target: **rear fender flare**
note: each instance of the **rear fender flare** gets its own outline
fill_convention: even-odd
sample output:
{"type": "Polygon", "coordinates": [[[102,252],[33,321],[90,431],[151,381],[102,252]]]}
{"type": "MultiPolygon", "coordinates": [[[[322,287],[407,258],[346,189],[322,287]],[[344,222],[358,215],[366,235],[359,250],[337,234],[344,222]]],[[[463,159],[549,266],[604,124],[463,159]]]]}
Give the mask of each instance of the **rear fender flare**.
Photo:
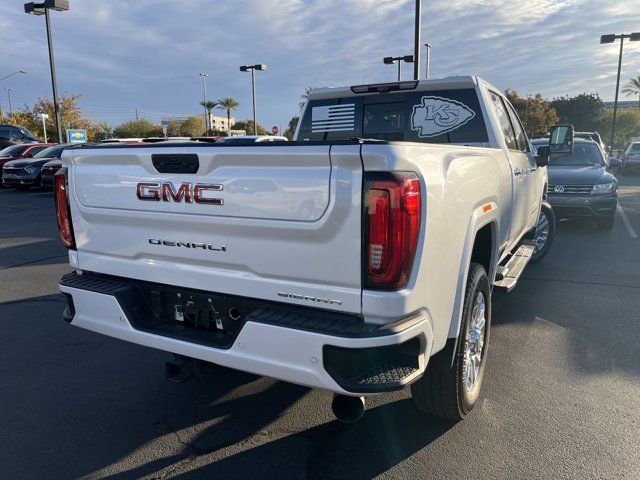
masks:
{"type": "Polygon", "coordinates": [[[463,251],[458,269],[458,277],[456,291],[456,295],[451,318],[448,338],[457,338],[459,333],[460,328],[465,287],[474,244],[477,235],[480,230],[487,225],[491,225],[492,229],[492,244],[491,265],[490,270],[487,274],[492,286],[494,280],[497,266],[498,256],[498,234],[500,227],[499,209],[495,202],[484,202],[481,206],[475,209],[471,215],[468,226],[463,251]],[[491,205],[491,210],[485,211],[486,205],[491,205]]]}

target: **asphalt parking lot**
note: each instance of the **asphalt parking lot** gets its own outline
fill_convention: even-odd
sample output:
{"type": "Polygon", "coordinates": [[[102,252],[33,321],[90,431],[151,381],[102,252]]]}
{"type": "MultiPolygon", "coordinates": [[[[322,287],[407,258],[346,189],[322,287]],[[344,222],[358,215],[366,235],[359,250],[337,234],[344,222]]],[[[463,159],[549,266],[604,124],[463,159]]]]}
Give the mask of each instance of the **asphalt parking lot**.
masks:
{"type": "Polygon", "coordinates": [[[640,375],[640,176],[622,178],[619,213],[612,232],[597,231],[590,225],[561,221],[552,251],[541,263],[530,267],[514,293],[495,297],[491,351],[481,399],[471,416],[456,424],[417,414],[406,391],[370,399],[365,417],[356,425],[344,426],[331,417],[329,394],[217,367],[206,370],[204,382],[179,385],[166,382],[163,363],[171,357],[166,353],[128,344],[67,325],[60,316],[66,302],[57,290],[57,280],[69,270],[66,253],[58,240],[51,192],[0,190],[0,473],[6,479],[129,478],[372,478],[640,478],[640,451],[638,447],[640,375]]]}

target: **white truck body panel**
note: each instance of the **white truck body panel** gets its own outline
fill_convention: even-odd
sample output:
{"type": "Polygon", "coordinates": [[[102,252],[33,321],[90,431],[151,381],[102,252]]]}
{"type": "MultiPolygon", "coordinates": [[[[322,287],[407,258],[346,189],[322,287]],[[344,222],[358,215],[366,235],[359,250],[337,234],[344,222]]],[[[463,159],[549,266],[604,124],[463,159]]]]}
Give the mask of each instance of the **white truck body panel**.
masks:
{"type": "MultiPolygon", "coordinates": [[[[390,325],[408,318],[418,319],[405,331],[383,337],[359,338],[330,337],[317,333],[247,322],[228,351],[137,330],[113,297],[61,285],[61,290],[73,296],[77,309],[72,324],[129,341],[300,384],[346,393],[322,368],[323,345],[359,348],[398,344],[416,335],[421,338],[420,371],[425,370],[429,356],[441,350],[449,339],[458,337],[467,273],[477,233],[485,226],[492,230],[491,262],[487,274],[493,282],[498,264],[537,222],[546,183],[546,168],[537,168],[533,152],[508,149],[491,97],[499,91],[474,76],[421,82],[414,91],[426,93],[448,89],[473,89],[480,105],[475,113],[486,125],[486,141],[467,144],[390,141],[256,146],[160,147],[101,149],[83,148],[64,153],[63,160],[68,169],[68,195],[77,251],[69,253],[72,265],[76,270],[243,297],[355,315],[368,325],[390,325]],[[421,193],[421,217],[418,243],[408,283],[399,291],[370,290],[363,284],[363,182],[369,172],[411,172],[418,177],[421,193]],[[221,184],[222,206],[166,201],[140,201],[135,194],[138,183],[221,184]],[[196,153],[201,164],[197,174],[161,174],[152,166],[153,153],[196,153]],[[177,246],[176,243],[200,242],[213,245],[214,250],[177,246]]],[[[314,90],[309,101],[354,97],[350,88],[314,90]]],[[[308,103],[300,118],[308,116],[308,103]]]]}
{"type": "Polygon", "coordinates": [[[330,157],[328,146],[291,146],[283,150],[275,145],[262,152],[258,147],[199,148],[200,168],[198,175],[164,175],[154,171],[151,161],[152,153],[171,153],[173,149],[162,148],[93,150],[74,151],[67,159],[69,171],[69,192],[78,252],[78,269],[224,293],[305,304],[310,301],[279,297],[278,291],[335,300],[340,303],[323,304],[325,308],[359,313],[361,292],[360,228],[362,170],[358,145],[334,147],[330,157]],[[135,183],[162,181],[222,184],[225,189],[218,194],[224,201],[223,207],[190,203],[139,201],[135,194],[135,183]],[[203,242],[217,247],[226,246],[226,252],[150,244],[149,239],[183,242],[203,242]]]}
{"type": "Polygon", "coordinates": [[[425,350],[421,357],[424,370],[433,343],[431,323],[427,318],[423,318],[409,328],[397,334],[384,337],[362,339],[342,338],[264,324],[247,323],[230,349],[222,350],[140,331],[132,327],[127,317],[114,297],[62,286],[61,291],[73,296],[76,310],[73,325],[143,346],[151,347],[256,374],[268,376],[305,386],[323,389],[343,394],[354,395],[339,386],[323,368],[323,346],[327,344],[353,348],[391,345],[400,343],[416,336],[422,337],[425,350]]]}

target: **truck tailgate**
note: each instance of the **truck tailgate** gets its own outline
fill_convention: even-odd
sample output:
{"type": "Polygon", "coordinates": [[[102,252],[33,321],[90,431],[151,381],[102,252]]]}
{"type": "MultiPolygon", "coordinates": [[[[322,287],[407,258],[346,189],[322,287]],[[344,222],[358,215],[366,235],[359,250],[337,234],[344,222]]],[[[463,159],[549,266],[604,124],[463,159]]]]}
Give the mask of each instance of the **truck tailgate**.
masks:
{"type": "Polygon", "coordinates": [[[71,213],[78,254],[78,269],[179,286],[348,312],[361,312],[361,204],[362,170],[359,145],[293,145],[165,147],[78,148],[64,155],[68,167],[71,213]],[[158,158],[170,159],[177,154],[197,156],[197,173],[160,173],[158,158]]]}

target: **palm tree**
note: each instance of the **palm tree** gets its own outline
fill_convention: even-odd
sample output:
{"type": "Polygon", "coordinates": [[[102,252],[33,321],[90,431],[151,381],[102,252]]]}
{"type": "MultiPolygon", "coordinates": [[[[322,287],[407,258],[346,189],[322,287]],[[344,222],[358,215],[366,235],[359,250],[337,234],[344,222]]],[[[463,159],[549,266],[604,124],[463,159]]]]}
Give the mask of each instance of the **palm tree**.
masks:
{"type": "Polygon", "coordinates": [[[302,110],[311,93],[313,89],[313,87],[309,86],[304,89],[304,93],[300,96],[301,100],[299,103],[299,109],[302,110]]]}
{"type": "Polygon", "coordinates": [[[235,110],[239,106],[239,102],[230,97],[226,97],[217,100],[217,108],[224,110],[226,110],[227,116],[227,123],[228,131],[230,131],[231,126],[230,122],[231,112],[235,110]]]}
{"type": "MultiPolygon", "coordinates": [[[[207,119],[211,119],[211,111],[215,108],[217,107],[218,103],[215,101],[210,100],[204,101],[204,100],[199,102],[199,104],[203,107],[204,107],[207,112],[207,119]]],[[[208,120],[205,125],[205,130],[210,130],[209,123],[210,120],[208,120]]],[[[209,132],[207,131],[204,133],[206,134],[209,132]]]]}
{"type": "MultiPolygon", "coordinates": [[[[638,95],[640,96],[640,76],[630,79],[627,85],[622,91],[624,93],[628,96],[634,96],[638,95]]],[[[639,98],[639,103],[640,101],[640,97],[639,98]]]]}

